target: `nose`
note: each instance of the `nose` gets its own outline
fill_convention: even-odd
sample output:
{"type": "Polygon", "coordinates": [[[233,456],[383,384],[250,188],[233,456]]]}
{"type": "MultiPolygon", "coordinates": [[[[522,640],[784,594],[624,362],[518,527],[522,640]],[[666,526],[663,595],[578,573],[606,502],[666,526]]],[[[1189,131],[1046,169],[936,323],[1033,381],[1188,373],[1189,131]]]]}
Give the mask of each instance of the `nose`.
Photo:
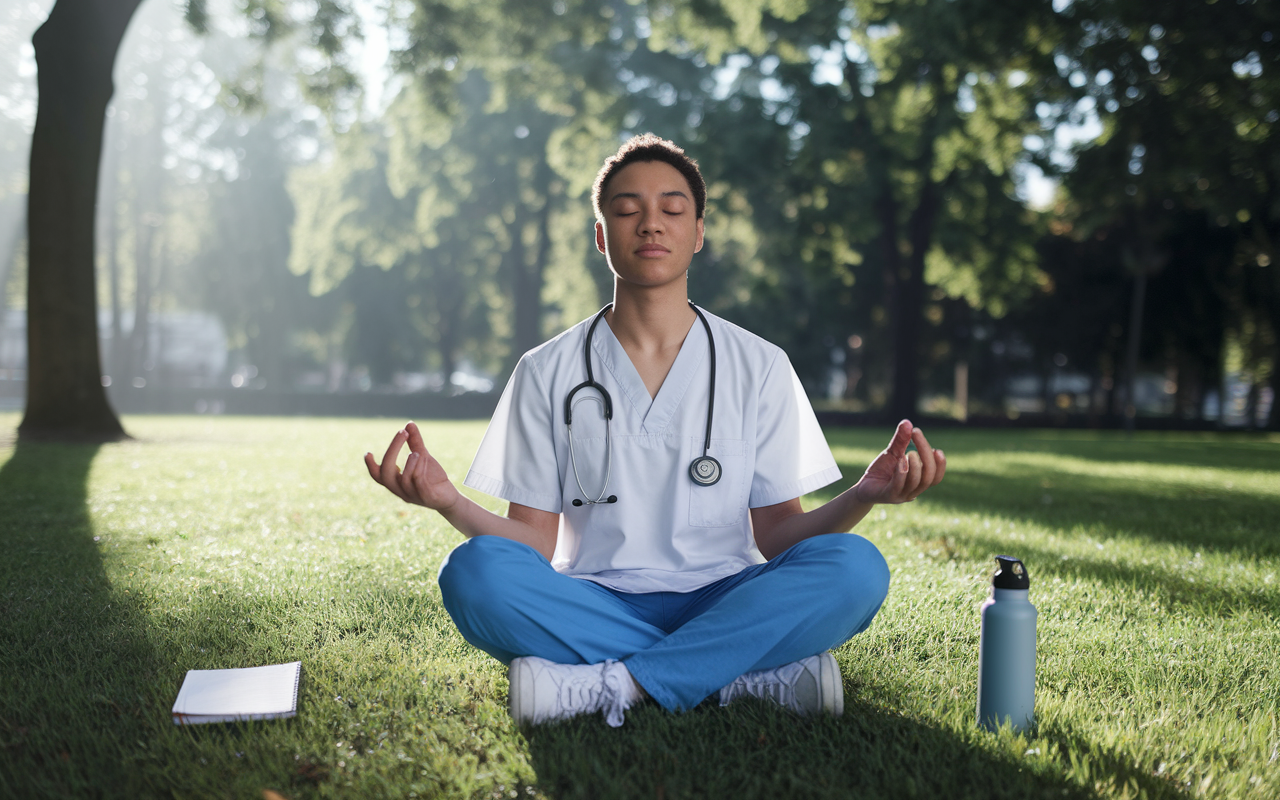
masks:
{"type": "Polygon", "coordinates": [[[655,233],[659,233],[664,231],[664,223],[663,216],[659,208],[647,208],[641,212],[639,221],[638,232],[642,235],[649,235],[655,233]]]}

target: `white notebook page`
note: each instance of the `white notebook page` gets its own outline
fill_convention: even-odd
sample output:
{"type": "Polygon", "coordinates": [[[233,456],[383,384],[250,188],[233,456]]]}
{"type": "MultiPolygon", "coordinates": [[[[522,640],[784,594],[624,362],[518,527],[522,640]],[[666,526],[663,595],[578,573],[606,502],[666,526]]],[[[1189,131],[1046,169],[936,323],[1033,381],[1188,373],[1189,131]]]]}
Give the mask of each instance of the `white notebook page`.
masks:
{"type": "Polygon", "coordinates": [[[176,715],[224,715],[229,716],[271,714],[283,714],[295,711],[297,685],[301,662],[292,662],[284,664],[247,668],[214,670],[188,670],[172,711],[176,715]]]}

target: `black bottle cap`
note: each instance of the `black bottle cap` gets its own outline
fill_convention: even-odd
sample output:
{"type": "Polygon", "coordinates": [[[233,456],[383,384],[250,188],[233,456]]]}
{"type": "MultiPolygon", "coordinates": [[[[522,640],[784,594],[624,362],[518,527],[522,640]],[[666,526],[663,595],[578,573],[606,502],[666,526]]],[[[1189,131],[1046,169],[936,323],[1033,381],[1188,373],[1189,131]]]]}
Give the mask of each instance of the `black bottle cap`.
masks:
{"type": "Polygon", "coordinates": [[[1002,589],[1025,590],[1029,589],[1029,577],[1026,569],[1021,560],[1011,556],[1001,555],[995,557],[999,566],[993,577],[992,583],[994,588],[1002,589]]]}

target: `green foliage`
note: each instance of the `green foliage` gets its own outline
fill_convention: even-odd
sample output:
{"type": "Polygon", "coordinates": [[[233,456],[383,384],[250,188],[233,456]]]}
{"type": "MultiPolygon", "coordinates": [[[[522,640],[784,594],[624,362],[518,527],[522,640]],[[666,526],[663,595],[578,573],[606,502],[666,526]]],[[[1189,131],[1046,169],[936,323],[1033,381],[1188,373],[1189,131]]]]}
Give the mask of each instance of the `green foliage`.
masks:
{"type": "MultiPolygon", "coordinates": [[[[0,791],[7,796],[258,796],[267,788],[291,797],[655,797],[1267,797],[1280,791],[1275,763],[1280,553],[1272,533],[1279,465],[1275,436],[1054,434],[1050,432],[935,431],[929,436],[949,452],[949,477],[916,504],[877,510],[856,529],[882,549],[894,575],[889,597],[872,628],[835,652],[845,678],[846,712],[842,719],[800,720],[762,705],[704,706],[679,717],[645,705],[614,730],[597,717],[519,731],[507,717],[502,665],[463,642],[440,603],[435,571],[458,537],[439,517],[400,503],[367,479],[359,454],[380,449],[393,429],[386,421],[160,417],[128,419],[139,440],[102,446],[0,446],[0,607],[0,671],[0,791]],[[987,733],[974,726],[979,604],[987,591],[994,553],[1025,558],[1038,612],[1037,732],[1027,737],[987,733]],[[178,728],[168,712],[186,670],[294,661],[304,662],[298,716],[293,720],[178,728]]],[[[435,454],[454,477],[463,473],[485,426],[469,422],[422,425],[435,454]]],[[[852,480],[883,444],[883,432],[846,430],[828,434],[847,481],[804,501],[809,508],[852,480]]],[[[0,436],[18,423],[13,414],[0,416],[0,436]]],[[[502,504],[471,494],[494,511],[502,504]]]]}
{"type": "MultiPolygon", "coordinates": [[[[1208,282],[1229,321],[1215,329],[1218,349],[1226,337],[1248,341],[1246,369],[1266,375],[1280,354],[1280,276],[1270,265],[1280,256],[1275,244],[1280,234],[1280,208],[1275,199],[1280,176],[1277,142],[1280,102],[1280,17],[1271,3],[1213,3],[1155,6],[1138,2],[1074,2],[1063,13],[1068,32],[1060,57],[1060,68],[1078,88],[1086,108],[1095,108],[1105,124],[1103,137],[1081,149],[1065,186],[1078,201],[1070,214],[1078,235],[1110,234],[1124,254],[1127,272],[1160,273],[1174,257],[1188,219],[1203,232],[1202,240],[1220,240],[1221,254],[1202,260],[1202,274],[1184,283],[1186,295],[1170,298],[1180,306],[1197,302],[1191,295],[1208,282]]],[[[1182,346],[1188,336],[1180,331],[1159,331],[1182,346]]]]}
{"type": "MultiPolygon", "coordinates": [[[[304,5],[255,0],[244,7],[252,40],[273,44],[272,57],[222,63],[222,100],[234,113],[223,126],[246,125],[286,107],[299,119],[320,108],[329,127],[319,158],[290,174],[288,200],[272,189],[250,198],[221,185],[212,198],[235,208],[181,224],[212,230],[202,265],[263,264],[245,241],[226,244],[230,220],[273,231],[262,251],[277,259],[279,220],[293,219],[289,264],[318,298],[289,335],[325,360],[367,366],[379,382],[398,370],[450,369],[463,357],[501,374],[525,350],[597,309],[610,293],[611,278],[592,242],[586,196],[600,163],[625,135],[649,129],[682,143],[700,161],[712,188],[707,245],[690,270],[691,295],[704,305],[784,346],[812,391],[825,393],[833,368],[864,376],[846,400],[875,408],[910,373],[929,391],[951,391],[952,364],[984,353],[970,341],[976,325],[1034,345],[1036,372],[1070,349],[1070,364],[1100,380],[1113,379],[1133,271],[1152,272],[1152,309],[1139,344],[1148,368],[1204,376],[1190,383],[1217,386],[1225,341],[1256,385],[1275,374],[1280,327],[1277,182],[1277,17],[1269,4],[1220,2],[1166,7],[1137,2],[1008,3],[892,0],[737,0],[664,3],[588,0],[555,2],[423,0],[378,8],[394,35],[392,96],[379,119],[366,113],[350,60],[363,31],[351,7],[338,1],[304,5]],[[1065,180],[1052,210],[1028,209],[1018,187],[1029,165],[1065,180]],[[1096,114],[1104,133],[1062,159],[1054,126],[1087,124],[1096,114]],[[1096,313],[1075,312],[1074,337],[1054,325],[1080,305],[1086,284],[1099,292],[1096,313]],[[300,92],[270,94],[282,66],[294,73],[300,92]]],[[[280,275],[280,288],[238,279],[205,287],[237,343],[249,346],[268,304],[235,300],[297,289],[280,275]]],[[[185,4],[191,25],[204,26],[204,3],[185,4]]],[[[1194,416],[1202,405],[1192,392],[1178,407],[1194,416]]]]}
{"type": "Polygon", "coordinates": [[[407,79],[379,125],[357,126],[337,139],[332,160],[299,173],[292,188],[299,210],[291,268],[309,276],[313,293],[331,292],[363,265],[398,271],[423,303],[409,316],[446,366],[465,353],[492,366],[508,366],[523,352],[594,310],[612,287],[592,244],[589,205],[584,202],[602,159],[615,149],[619,127],[643,124],[661,129],[685,124],[691,112],[673,85],[696,85],[707,65],[651,51],[628,31],[636,25],[636,12],[626,5],[587,2],[568,9],[520,4],[449,4],[416,6],[405,22],[411,37],[396,57],[407,79]]]}
{"type": "Polygon", "coordinates": [[[769,274],[751,290],[752,301],[727,313],[756,319],[765,308],[795,310],[771,316],[775,324],[760,332],[785,346],[802,374],[813,380],[829,370],[832,353],[857,334],[876,355],[866,366],[880,382],[891,372],[913,372],[936,359],[919,361],[919,330],[925,321],[926,283],[997,318],[1046,286],[1033,247],[1040,223],[1017,196],[1016,174],[1030,158],[1022,140],[1041,130],[1035,102],[1059,90],[1045,33],[1052,30],[1052,12],[1041,6],[998,7],[994,4],[797,2],[693,4],[661,25],[668,42],[682,37],[712,58],[724,58],[739,71],[724,100],[708,113],[699,135],[708,147],[730,151],[716,161],[724,180],[743,191],[755,212],[760,259],[769,274]]]}

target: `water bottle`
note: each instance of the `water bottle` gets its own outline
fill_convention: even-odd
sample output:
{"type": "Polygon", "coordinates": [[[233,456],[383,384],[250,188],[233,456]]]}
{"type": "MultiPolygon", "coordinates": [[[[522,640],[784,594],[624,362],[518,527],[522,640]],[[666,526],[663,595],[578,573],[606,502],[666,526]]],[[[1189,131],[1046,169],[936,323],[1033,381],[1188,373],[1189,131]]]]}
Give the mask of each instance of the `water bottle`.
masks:
{"type": "Polygon", "coordinates": [[[991,597],[981,607],[981,622],[977,724],[993,731],[1007,721],[1015,732],[1025,731],[1034,725],[1035,646],[1037,610],[1028,600],[1029,578],[1024,564],[1013,556],[996,556],[999,567],[993,576],[991,597]]]}

